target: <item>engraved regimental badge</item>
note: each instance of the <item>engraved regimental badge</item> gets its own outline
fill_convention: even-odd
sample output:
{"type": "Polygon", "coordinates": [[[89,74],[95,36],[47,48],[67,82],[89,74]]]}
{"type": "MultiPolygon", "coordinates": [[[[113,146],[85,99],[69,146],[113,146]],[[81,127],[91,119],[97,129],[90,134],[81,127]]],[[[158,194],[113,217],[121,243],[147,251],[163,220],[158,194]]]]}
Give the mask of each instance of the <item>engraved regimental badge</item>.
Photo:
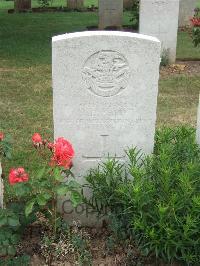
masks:
{"type": "Polygon", "coordinates": [[[109,50],[102,50],[92,55],[87,59],[85,63],[82,71],[83,77],[87,85],[88,90],[90,90],[93,94],[104,97],[110,97],[116,95],[121,91],[125,89],[127,85],[130,72],[128,62],[125,57],[121,54],[115,51],[109,50]]]}

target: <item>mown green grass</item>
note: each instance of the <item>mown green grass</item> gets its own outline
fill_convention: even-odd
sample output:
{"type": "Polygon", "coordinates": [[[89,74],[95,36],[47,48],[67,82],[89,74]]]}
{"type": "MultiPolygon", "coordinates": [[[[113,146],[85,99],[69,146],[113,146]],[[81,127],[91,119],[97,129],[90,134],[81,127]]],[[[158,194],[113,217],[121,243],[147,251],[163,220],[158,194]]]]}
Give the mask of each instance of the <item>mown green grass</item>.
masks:
{"type": "MultiPolygon", "coordinates": [[[[12,14],[8,14],[4,11],[0,11],[0,36],[1,40],[0,47],[0,56],[1,60],[0,65],[5,64],[19,66],[29,66],[41,64],[50,64],[51,60],[51,40],[52,36],[62,34],[67,32],[82,31],[87,30],[87,26],[98,26],[98,17],[96,12],[78,12],[44,13],[30,13],[12,14]]],[[[124,12],[124,24],[131,24],[130,19],[130,12],[124,12]]]]}
{"type": "MultiPolygon", "coordinates": [[[[31,142],[31,137],[34,132],[40,132],[49,136],[53,137],[52,100],[51,75],[51,37],[62,33],[86,30],[88,26],[96,26],[98,20],[97,13],[81,12],[51,13],[37,13],[7,14],[5,10],[0,10],[0,113],[0,129],[6,134],[10,133],[13,138],[13,158],[6,168],[6,173],[10,167],[24,166],[28,170],[37,168],[39,161],[34,159],[35,157],[31,142]]],[[[170,77],[160,80],[160,91],[158,101],[158,117],[157,126],[166,125],[188,124],[195,125],[198,95],[200,88],[200,83],[199,76],[190,76],[182,75],[178,77],[170,77]]],[[[194,57],[199,58],[198,52],[192,45],[187,33],[180,33],[178,41],[178,57],[194,57]]],[[[130,24],[130,13],[124,12],[124,24],[130,24]]]]}
{"type": "Polygon", "coordinates": [[[187,32],[180,32],[178,33],[177,46],[177,59],[199,59],[200,61],[200,46],[195,48],[193,45],[191,37],[189,33],[189,32],[185,31],[187,32]]]}

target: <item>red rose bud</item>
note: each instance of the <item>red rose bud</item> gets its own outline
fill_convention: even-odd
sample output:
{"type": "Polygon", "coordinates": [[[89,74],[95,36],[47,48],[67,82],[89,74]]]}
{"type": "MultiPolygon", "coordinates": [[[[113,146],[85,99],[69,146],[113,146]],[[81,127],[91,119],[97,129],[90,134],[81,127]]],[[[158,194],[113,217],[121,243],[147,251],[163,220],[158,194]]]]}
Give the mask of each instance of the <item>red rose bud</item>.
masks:
{"type": "Polygon", "coordinates": [[[66,167],[64,168],[68,169],[70,168],[72,164],[72,160],[74,156],[74,151],[72,146],[70,142],[67,140],[63,138],[58,138],[55,143],[54,145],[53,156],[51,159],[51,165],[56,165],[66,167]]]}
{"type": "Polygon", "coordinates": [[[48,141],[46,139],[42,141],[42,144],[45,146],[46,145],[48,141]]]}
{"type": "Polygon", "coordinates": [[[9,177],[9,182],[12,186],[13,185],[16,183],[24,182],[28,181],[29,177],[27,173],[25,172],[24,168],[20,167],[21,168],[12,169],[10,170],[9,177]]]}
{"type": "Polygon", "coordinates": [[[53,151],[54,147],[54,143],[49,142],[47,145],[47,148],[52,151],[53,151]]]}
{"type": "Polygon", "coordinates": [[[0,140],[1,142],[4,138],[4,136],[3,132],[0,132],[0,140]]]}
{"type": "Polygon", "coordinates": [[[34,146],[40,146],[38,145],[42,144],[42,138],[40,134],[38,133],[34,133],[32,137],[32,139],[34,146]]]}

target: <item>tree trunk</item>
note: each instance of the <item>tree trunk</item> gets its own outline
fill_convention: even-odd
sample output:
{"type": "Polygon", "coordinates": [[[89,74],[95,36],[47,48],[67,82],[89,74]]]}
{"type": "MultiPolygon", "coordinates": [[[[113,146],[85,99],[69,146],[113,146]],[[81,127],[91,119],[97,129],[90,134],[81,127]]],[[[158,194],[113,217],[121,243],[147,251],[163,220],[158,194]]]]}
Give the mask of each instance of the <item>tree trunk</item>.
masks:
{"type": "Polygon", "coordinates": [[[82,9],[84,5],[84,0],[67,0],[67,8],[72,9],[72,10],[75,9],[82,9]]]}
{"type": "Polygon", "coordinates": [[[31,0],[15,0],[14,2],[14,6],[15,12],[18,12],[31,9],[31,0]]]}
{"type": "Polygon", "coordinates": [[[127,9],[131,9],[133,6],[134,0],[124,0],[123,3],[123,8],[127,9]]]}

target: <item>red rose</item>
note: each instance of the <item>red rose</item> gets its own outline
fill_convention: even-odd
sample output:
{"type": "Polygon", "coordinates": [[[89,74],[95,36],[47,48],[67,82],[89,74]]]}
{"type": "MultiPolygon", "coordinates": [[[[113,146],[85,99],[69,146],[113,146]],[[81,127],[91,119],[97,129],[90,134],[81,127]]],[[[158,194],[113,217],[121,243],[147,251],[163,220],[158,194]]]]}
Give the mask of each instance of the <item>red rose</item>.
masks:
{"type": "Polygon", "coordinates": [[[32,137],[32,140],[34,145],[41,144],[42,144],[42,138],[40,134],[38,133],[34,133],[32,137]]]}
{"type": "Polygon", "coordinates": [[[4,136],[3,132],[0,132],[0,140],[1,142],[4,138],[4,136]]]}
{"type": "Polygon", "coordinates": [[[9,183],[12,185],[16,183],[23,182],[29,181],[28,180],[29,178],[27,173],[25,172],[24,168],[19,167],[21,168],[12,169],[10,170],[9,177],[9,183]]]}
{"type": "Polygon", "coordinates": [[[195,17],[189,20],[191,21],[193,26],[195,27],[199,27],[200,25],[200,18],[195,17]]]}
{"type": "Polygon", "coordinates": [[[74,156],[74,151],[72,146],[70,142],[63,138],[58,138],[55,143],[53,149],[53,156],[51,159],[51,165],[55,165],[62,166],[68,169],[69,168],[71,167],[72,163],[72,159],[74,156]]]}

